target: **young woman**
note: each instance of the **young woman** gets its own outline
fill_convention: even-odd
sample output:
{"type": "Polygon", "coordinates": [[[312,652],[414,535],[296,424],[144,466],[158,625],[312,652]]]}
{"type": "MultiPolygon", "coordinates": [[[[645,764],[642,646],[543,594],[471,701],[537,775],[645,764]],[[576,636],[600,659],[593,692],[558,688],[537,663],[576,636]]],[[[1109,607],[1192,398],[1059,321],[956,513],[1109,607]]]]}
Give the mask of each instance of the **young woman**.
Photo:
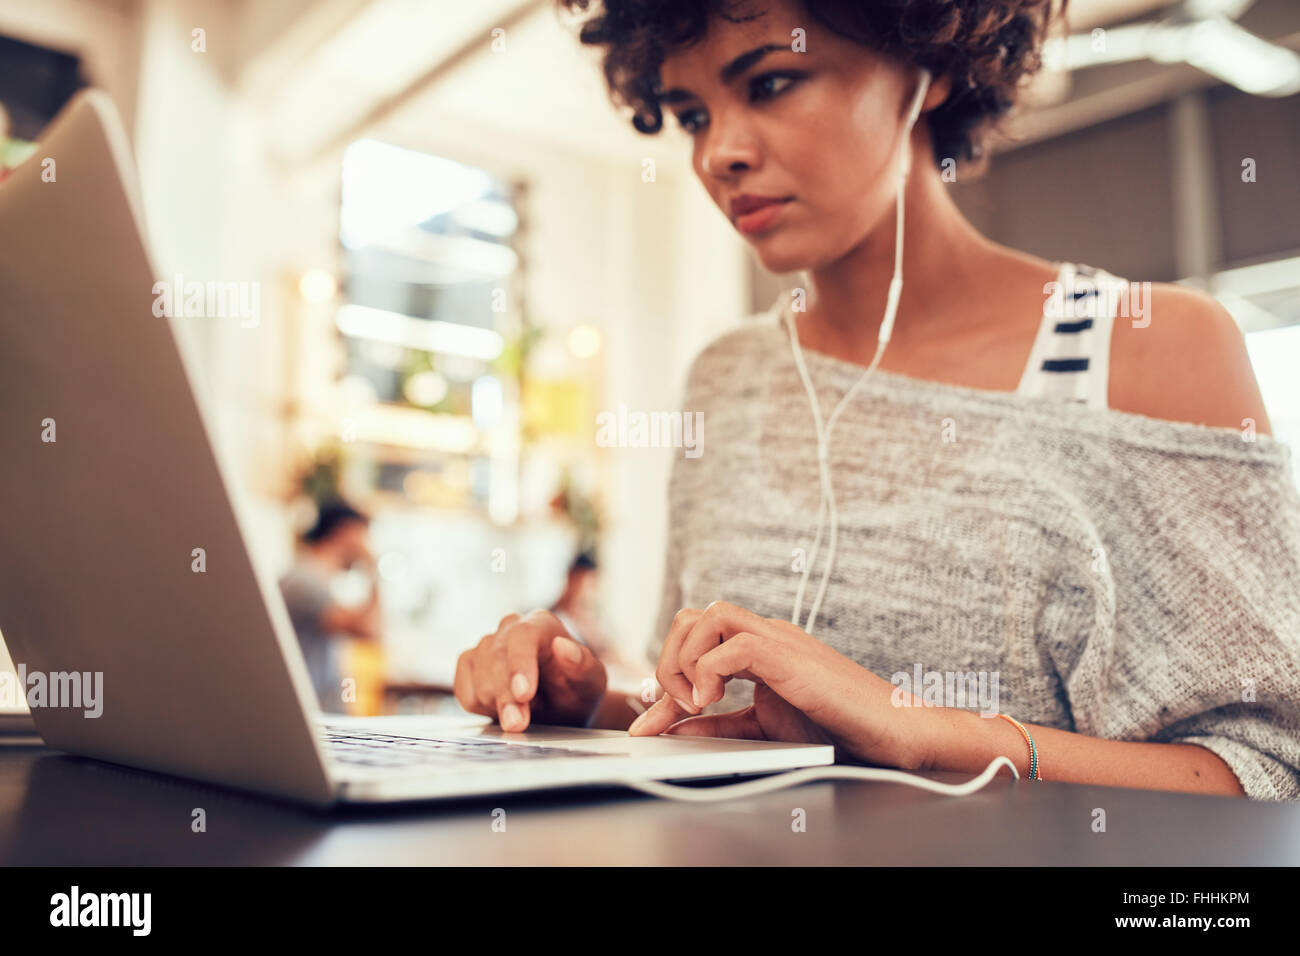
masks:
{"type": "MultiPolygon", "coordinates": [[[[564,1],[588,13],[580,38],[603,49],[606,78],[641,132],[656,133],[670,114],[691,139],[695,175],[769,270],[800,277],[761,320],[714,341],[692,365],[684,407],[709,419],[707,454],[674,464],[663,613],[654,654],[664,695],[630,727],[631,734],[683,733],[833,743],[841,760],[904,768],[976,772],[1004,753],[1030,778],[1280,799],[1300,798],[1300,507],[1287,446],[1274,440],[1238,327],[1211,298],[1170,285],[1131,285],[1087,264],[1046,261],[986,240],[958,212],[940,172],[980,162],[990,127],[1011,107],[1055,13],[1049,0],[862,0],[855,2],[640,0],[564,1]]],[[[627,726],[604,707],[605,671],[549,614],[511,615],[459,661],[455,689],[462,705],[519,731],[532,722],[627,726]]]]}

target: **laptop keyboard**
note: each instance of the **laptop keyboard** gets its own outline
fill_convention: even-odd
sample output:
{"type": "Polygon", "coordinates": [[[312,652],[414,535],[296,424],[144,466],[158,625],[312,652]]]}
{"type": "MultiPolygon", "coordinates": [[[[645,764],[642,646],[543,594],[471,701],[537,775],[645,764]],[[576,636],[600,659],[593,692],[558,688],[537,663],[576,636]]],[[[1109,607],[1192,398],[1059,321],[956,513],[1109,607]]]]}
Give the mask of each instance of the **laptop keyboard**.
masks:
{"type": "Polygon", "coordinates": [[[324,728],[322,737],[329,755],[339,762],[383,768],[478,763],[506,760],[616,756],[611,754],[530,744],[515,744],[492,739],[410,737],[372,732],[324,728]]]}

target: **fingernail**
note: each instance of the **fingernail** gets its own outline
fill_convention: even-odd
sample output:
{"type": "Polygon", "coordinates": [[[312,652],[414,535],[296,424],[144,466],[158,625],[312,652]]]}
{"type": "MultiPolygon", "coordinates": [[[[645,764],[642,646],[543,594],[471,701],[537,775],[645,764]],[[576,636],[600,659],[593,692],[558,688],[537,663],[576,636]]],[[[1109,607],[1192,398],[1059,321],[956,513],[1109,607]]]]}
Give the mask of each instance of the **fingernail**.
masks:
{"type": "Polygon", "coordinates": [[[693,710],[697,710],[698,708],[686,703],[686,702],[674,696],[673,699],[682,710],[689,712],[693,710]]]}
{"type": "Polygon", "coordinates": [[[508,704],[502,712],[501,719],[502,729],[506,729],[507,725],[511,726],[515,726],[523,722],[523,712],[514,704],[508,704]]]}
{"type": "Polygon", "coordinates": [[[582,653],[580,648],[575,641],[565,638],[560,638],[560,651],[566,659],[571,663],[578,663],[582,658],[582,653]]]}
{"type": "Polygon", "coordinates": [[[698,687],[693,687],[692,692],[692,698],[696,708],[702,707],[701,699],[701,695],[698,687]]]}
{"type": "Polygon", "coordinates": [[[633,733],[640,726],[644,723],[650,711],[647,710],[638,716],[627,729],[629,734],[633,733]]]}
{"type": "Polygon", "coordinates": [[[516,673],[511,682],[511,689],[516,697],[522,697],[528,692],[530,684],[528,678],[522,673],[516,673]]]}

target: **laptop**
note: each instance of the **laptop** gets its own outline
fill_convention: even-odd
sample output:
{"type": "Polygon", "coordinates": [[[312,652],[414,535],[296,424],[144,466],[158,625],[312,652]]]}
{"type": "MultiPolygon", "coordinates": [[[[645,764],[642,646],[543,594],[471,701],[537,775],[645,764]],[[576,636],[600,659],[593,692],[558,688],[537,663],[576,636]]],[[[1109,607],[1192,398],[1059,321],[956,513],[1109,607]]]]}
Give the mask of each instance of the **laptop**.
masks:
{"type": "Polygon", "coordinates": [[[0,629],[13,659],[47,694],[31,708],[36,728],[50,748],[314,805],[437,799],[553,788],[754,774],[833,763],[831,746],[673,736],[633,738],[623,732],[541,726],[513,734],[484,719],[334,718],[320,712],[279,588],[252,550],[240,492],[217,452],[176,322],[215,320],[156,317],[154,284],[164,278],[150,259],[129,143],[109,98],[86,90],[61,111],[32,156],[0,182],[0,539],[0,629]]]}

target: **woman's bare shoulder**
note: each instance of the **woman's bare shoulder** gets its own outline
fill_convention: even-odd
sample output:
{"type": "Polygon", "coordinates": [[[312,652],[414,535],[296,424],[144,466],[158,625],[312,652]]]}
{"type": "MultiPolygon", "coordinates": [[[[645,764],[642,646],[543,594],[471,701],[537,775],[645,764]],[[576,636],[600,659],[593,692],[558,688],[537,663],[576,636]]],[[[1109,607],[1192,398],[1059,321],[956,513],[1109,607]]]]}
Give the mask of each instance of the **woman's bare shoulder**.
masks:
{"type": "MultiPolygon", "coordinates": [[[[1146,301],[1116,317],[1112,336],[1108,401],[1110,407],[1155,418],[1221,427],[1243,428],[1252,419],[1256,433],[1271,434],[1271,428],[1246,347],[1243,333],[1229,312],[1210,295],[1168,283],[1151,283],[1146,301]]],[[[1132,285],[1134,295],[1143,287],[1132,285]]]]}

